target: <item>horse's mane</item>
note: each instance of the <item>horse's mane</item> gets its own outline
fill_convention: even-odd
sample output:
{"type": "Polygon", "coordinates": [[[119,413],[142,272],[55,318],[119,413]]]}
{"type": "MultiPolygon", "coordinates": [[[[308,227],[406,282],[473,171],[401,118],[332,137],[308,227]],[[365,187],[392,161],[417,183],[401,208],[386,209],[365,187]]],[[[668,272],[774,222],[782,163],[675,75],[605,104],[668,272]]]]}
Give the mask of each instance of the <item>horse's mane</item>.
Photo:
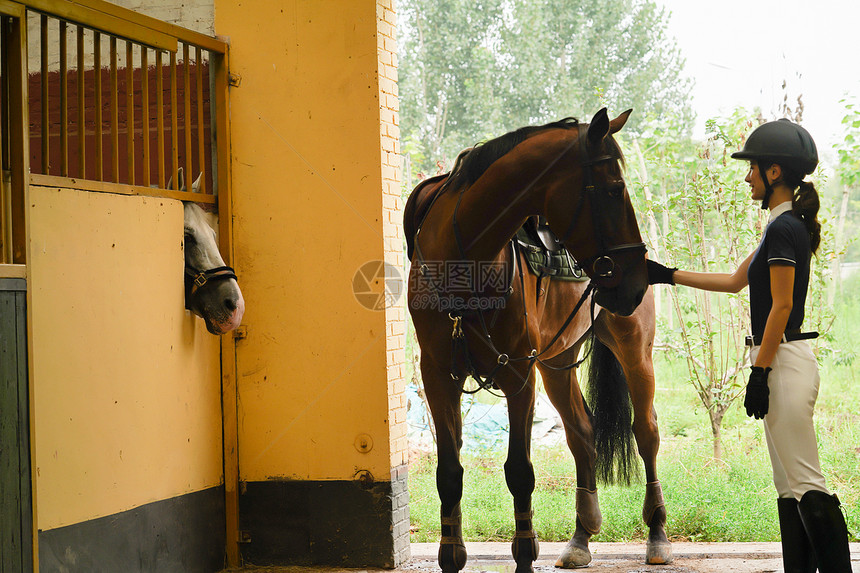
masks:
{"type": "Polygon", "coordinates": [[[551,129],[572,129],[579,125],[578,118],[568,117],[548,124],[537,126],[528,126],[520,128],[493,139],[478,144],[466,153],[461,155],[454,166],[450,180],[446,186],[447,190],[458,190],[471,185],[497,160],[509,152],[516,146],[535,133],[551,129]]]}

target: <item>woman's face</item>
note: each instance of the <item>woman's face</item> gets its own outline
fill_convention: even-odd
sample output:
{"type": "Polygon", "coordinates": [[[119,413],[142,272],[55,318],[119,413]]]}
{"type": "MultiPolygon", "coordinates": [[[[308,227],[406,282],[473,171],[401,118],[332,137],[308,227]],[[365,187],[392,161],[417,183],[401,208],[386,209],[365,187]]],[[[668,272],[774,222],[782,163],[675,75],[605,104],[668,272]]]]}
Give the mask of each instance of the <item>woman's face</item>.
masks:
{"type": "Polygon", "coordinates": [[[750,168],[745,179],[746,182],[750,184],[751,190],[751,196],[752,200],[757,201],[763,200],[765,193],[765,186],[757,163],[753,161],[754,162],[750,162],[750,168]]]}

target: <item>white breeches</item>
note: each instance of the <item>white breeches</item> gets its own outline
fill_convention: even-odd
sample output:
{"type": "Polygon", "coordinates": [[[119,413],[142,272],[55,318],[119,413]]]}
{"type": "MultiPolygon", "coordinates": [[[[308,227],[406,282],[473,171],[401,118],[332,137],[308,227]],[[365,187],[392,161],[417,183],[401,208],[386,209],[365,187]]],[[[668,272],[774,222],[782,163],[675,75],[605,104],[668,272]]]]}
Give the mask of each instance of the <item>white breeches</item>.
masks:
{"type": "MultiPolygon", "coordinates": [[[[773,470],[774,483],[779,497],[800,499],[807,491],[814,490],[830,493],[826,488],[825,479],[821,473],[813,418],[820,382],[817,362],[807,341],[781,343],[771,366],[772,370],[768,376],[769,398],[769,408],[764,420],[765,434],[773,470]]],[[[755,361],[760,347],[756,346],[751,349],[751,361],[755,361]]]]}

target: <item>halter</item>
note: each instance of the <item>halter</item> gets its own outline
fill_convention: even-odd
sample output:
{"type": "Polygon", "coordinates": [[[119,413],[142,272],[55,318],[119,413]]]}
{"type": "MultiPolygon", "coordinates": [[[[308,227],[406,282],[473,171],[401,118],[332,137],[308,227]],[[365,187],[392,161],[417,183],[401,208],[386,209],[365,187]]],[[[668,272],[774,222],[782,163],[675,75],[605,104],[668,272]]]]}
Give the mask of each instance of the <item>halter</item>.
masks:
{"type": "Polygon", "coordinates": [[[192,311],[193,301],[201,289],[207,285],[217,281],[233,279],[239,281],[233,268],[226,266],[217,267],[201,271],[191,266],[186,264],[185,269],[185,308],[192,311]]]}
{"type": "MultiPolygon", "coordinates": [[[[587,354],[573,363],[560,367],[554,367],[541,360],[540,356],[548,351],[563,334],[587,299],[597,286],[608,288],[616,287],[621,279],[621,273],[616,271],[617,265],[611,255],[631,250],[648,251],[644,242],[607,246],[596,209],[598,197],[592,170],[593,165],[615,160],[611,155],[606,154],[588,160],[586,141],[587,137],[579,126],[579,137],[582,160],[580,164],[583,174],[583,190],[569,226],[559,242],[571,238],[578,214],[587,195],[591,204],[594,230],[598,244],[598,252],[575,266],[580,269],[590,268],[594,276],[582,294],[579,300],[559,330],[540,353],[534,348],[529,355],[513,358],[497,349],[493,343],[482,310],[476,310],[480,323],[480,330],[473,328],[490,350],[497,355],[497,363],[486,377],[479,375],[473,366],[463,326],[462,313],[458,312],[449,313],[449,318],[453,321],[452,342],[452,379],[459,381],[460,377],[454,373],[458,351],[462,353],[467,374],[473,377],[479,385],[478,389],[471,391],[460,385],[463,393],[476,393],[482,388],[492,393],[493,379],[499,370],[510,363],[528,360],[530,369],[536,361],[553,370],[567,370],[578,367],[587,358],[587,354]]],[[[441,291],[430,276],[419,246],[418,235],[424,222],[440,193],[436,194],[415,233],[414,248],[414,258],[420,265],[420,273],[437,295],[442,295],[441,291]]],[[[529,344],[532,345],[528,331],[528,319],[522,266],[517,264],[519,254],[515,240],[512,249],[512,260],[515,267],[519,267],[524,322],[529,344]]],[[[466,259],[457,219],[457,214],[465,189],[460,194],[454,211],[452,223],[456,242],[461,258],[466,259]]],[[[593,330],[595,301],[592,297],[590,308],[593,338],[593,330]]],[[[523,391],[529,382],[527,377],[515,395],[523,391]]],[[[554,165],[573,145],[552,162],[547,170],[554,165]]],[[[443,188],[451,181],[449,176],[443,188]]]]}

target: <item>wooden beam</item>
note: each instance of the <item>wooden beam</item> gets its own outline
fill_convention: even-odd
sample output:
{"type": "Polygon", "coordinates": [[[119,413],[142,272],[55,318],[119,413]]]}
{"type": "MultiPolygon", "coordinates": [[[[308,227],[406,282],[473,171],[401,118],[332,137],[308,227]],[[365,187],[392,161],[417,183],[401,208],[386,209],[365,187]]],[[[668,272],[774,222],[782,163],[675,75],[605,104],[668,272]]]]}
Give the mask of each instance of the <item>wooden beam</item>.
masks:
{"type": "Polygon", "coordinates": [[[38,174],[31,174],[29,180],[30,186],[61,188],[125,195],[132,195],[169,198],[179,200],[210,204],[214,204],[216,200],[215,196],[198,193],[185,192],[118,183],[102,182],[66,177],[50,176],[38,174]]]}
{"type": "MultiPolygon", "coordinates": [[[[93,29],[156,48],[175,52],[177,48],[177,38],[163,31],[144,24],[154,19],[137,14],[130,10],[104,2],[98,2],[77,0],[60,2],[53,0],[27,0],[27,6],[36,11],[56,17],[62,20],[80,24],[93,29]]],[[[183,30],[178,25],[174,27],[183,30]]]]}

